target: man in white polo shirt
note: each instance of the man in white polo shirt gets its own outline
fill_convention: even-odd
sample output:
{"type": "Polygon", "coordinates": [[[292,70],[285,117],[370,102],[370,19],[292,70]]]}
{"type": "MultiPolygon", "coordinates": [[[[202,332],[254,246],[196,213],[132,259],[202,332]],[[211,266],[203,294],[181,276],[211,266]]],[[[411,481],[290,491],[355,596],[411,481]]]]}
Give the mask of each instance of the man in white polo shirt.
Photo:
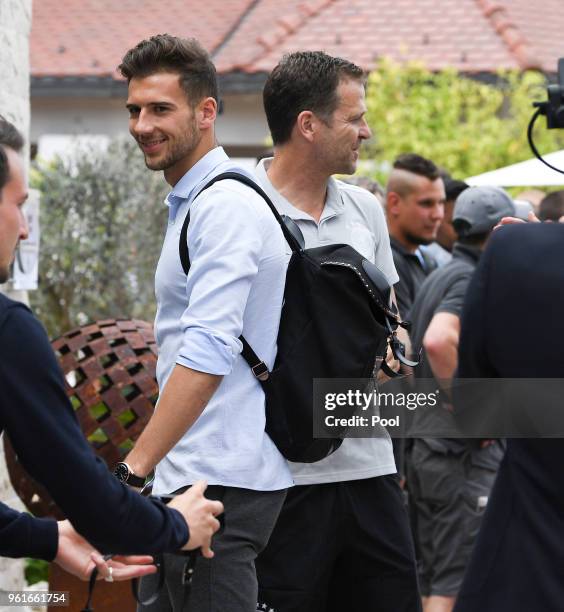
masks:
{"type": "MultiPolygon", "coordinates": [[[[290,464],[296,486],[290,490],[269,543],[256,562],[259,587],[258,610],[273,609],[277,612],[358,612],[376,609],[380,612],[412,612],[420,609],[414,553],[407,515],[397,480],[391,441],[387,435],[368,439],[346,439],[334,454],[315,464],[290,464]]],[[[361,143],[372,135],[364,117],[366,110],[363,71],[348,61],[318,52],[299,52],[285,56],[269,77],[264,89],[264,105],[274,144],[274,158],[262,160],[256,171],[259,182],[281,213],[289,216],[298,224],[308,248],[334,243],[348,243],[381,269],[392,286],[398,280],[393,261],[386,224],[381,206],[375,197],[365,190],[333,179],[332,174],[351,174],[355,171],[361,143]]]]}

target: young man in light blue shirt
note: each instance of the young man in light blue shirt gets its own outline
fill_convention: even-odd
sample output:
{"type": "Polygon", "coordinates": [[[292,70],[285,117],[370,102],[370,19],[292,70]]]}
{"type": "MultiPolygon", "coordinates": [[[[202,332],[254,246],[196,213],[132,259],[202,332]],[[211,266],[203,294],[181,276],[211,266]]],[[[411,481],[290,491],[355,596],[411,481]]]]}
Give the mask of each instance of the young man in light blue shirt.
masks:
{"type": "MultiPolygon", "coordinates": [[[[215,69],[208,55],[196,41],[160,35],[140,43],[125,55],[119,69],[128,81],[129,130],[143,152],[148,169],[161,170],[172,189],[166,200],[169,222],[156,274],[157,313],[155,331],[159,350],[157,372],[160,394],[154,415],[125,461],[132,476],[145,477],[156,466],[154,493],[169,494],[183,489],[200,479],[209,481],[208,497],[222,500],[225,507],[225,530],[213,541],[214,559],[197,559],[189,610],[203,611],[255,612],[257,589],[254,559],[266,543],[292,480],[287,464],[265,432],[264,393],[241,354],[241,333],[271,369],[273,365],[284,289],[286,263],[284,238],[277,222],[264,200],[248,187],[232,180],[219,181],[200,195],[200,190],[216,175],[236,168],[216,142],[214,130],[218,96],[215,69]],[[179,256],[180,231],[189,211],[187,242],[191,267],[186,277],[179,256]]],[[[167,570],[167,587],[157,603],[145,609],[153,611],[185,608],[182,574],[183,561],[170,558],[167,570]]]]}

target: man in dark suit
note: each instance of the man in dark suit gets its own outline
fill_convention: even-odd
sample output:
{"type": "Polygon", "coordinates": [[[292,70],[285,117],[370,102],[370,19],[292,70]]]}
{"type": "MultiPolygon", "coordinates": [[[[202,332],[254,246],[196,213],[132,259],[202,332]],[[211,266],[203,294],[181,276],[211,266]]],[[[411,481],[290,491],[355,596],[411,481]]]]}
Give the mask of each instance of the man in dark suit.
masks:
{"type": "MultiPolygon", "coordinates": [[[[459,352],[459,378],[564,378],[564,226],[560,224],[521,224],[497,230],[482,257],[468,292],[463,313],[459,352]]],[[[563,567],[564,563],[564,480],[561,475],[564,456],[564,439],[524,439],[509,439],[507,447],[454,612],[559,612],[563,609],[564,593],[563,567]]],[[[539,399],[539,415],[544,406],[539,399]]]]}

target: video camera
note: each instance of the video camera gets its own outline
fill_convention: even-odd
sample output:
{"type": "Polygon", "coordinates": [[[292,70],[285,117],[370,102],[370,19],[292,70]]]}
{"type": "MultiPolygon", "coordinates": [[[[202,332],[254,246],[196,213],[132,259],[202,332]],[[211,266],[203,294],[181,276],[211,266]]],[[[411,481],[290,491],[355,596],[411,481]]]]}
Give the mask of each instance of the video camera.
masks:
{"type": "Polygon", "coordinates": [[[564,128],[564,57],[558,60],[558,84],[549,84],[547,87],[548,101],[533,103],[533,106],[539,108],[539,115],[545,115],[547,119],[547,129],[560,129],[564,128]]]}
{"type": "Polygon", "coordinates": [[[530,147],[535,156],[544,164],[550,168],[564,175],[564,171],[552,165],[544,159],[537,149],[533,141],[533,129],[536,119],[541,115],[546,116],[547,120],[547,129],[564,129],[564,58],[558,60],[558,84],[549,84],[547,87],[548,100],[543,102],[534,102],[532,106],[537,109],[530,120],[527,132],[527,136],[530,147]]]}

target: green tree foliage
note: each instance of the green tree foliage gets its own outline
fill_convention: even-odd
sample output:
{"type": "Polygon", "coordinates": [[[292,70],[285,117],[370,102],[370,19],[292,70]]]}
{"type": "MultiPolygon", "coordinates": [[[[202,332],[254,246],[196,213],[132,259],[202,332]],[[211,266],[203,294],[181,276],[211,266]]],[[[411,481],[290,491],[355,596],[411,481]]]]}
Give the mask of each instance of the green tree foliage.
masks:
{"type": "Polygon", "coordinates": [[[28,585],[33,585],[39,582],[48,582],[49,567],[49,563],[43,560],[27,558],[25,562],[25,578],[28,585]]]}
{"type": "Polygon", "coordinates": [[[41,241],[39,275],[39,289],[29,295],[35,311],[45,324],[50,335],[54,337],[88,321],[117,317],[153,319],[155,310],[153,286],[154,273],[166,225],[167,211],[163,201],[167,188],[161,174],[147,170],[135,145],[121,140],[115,140],[106,151],[82,148],[47,165],[41,165],[34,169],[33,185],[41,190],[41,241]]]}
{"type": "MultiPolygon", "coordinates": [[[[374,133],[374,137],[364,150],[364,158],[376,161],[375,176],[381,180],[387,175],[386,170],[400,153],[415,152],[431,159],[451,173],[455,178],[464,178],[530,158],[532,154],[527,142],[526,132],[528,123],[533,113],[532,101],[546,99],[546,78],[538,72],[503,71],[497,75],[495,85],[462,76],[452,68],[434,73],[417,63],[401,65],[384,60],[369,78],[367,96],[367,119],[374,133]]],[[[560,130],[547,131],[545,119],[541,117],[536,121],[535,142],[540,151],[546,153],[564,148],[564,133],[560,130]]]]}

